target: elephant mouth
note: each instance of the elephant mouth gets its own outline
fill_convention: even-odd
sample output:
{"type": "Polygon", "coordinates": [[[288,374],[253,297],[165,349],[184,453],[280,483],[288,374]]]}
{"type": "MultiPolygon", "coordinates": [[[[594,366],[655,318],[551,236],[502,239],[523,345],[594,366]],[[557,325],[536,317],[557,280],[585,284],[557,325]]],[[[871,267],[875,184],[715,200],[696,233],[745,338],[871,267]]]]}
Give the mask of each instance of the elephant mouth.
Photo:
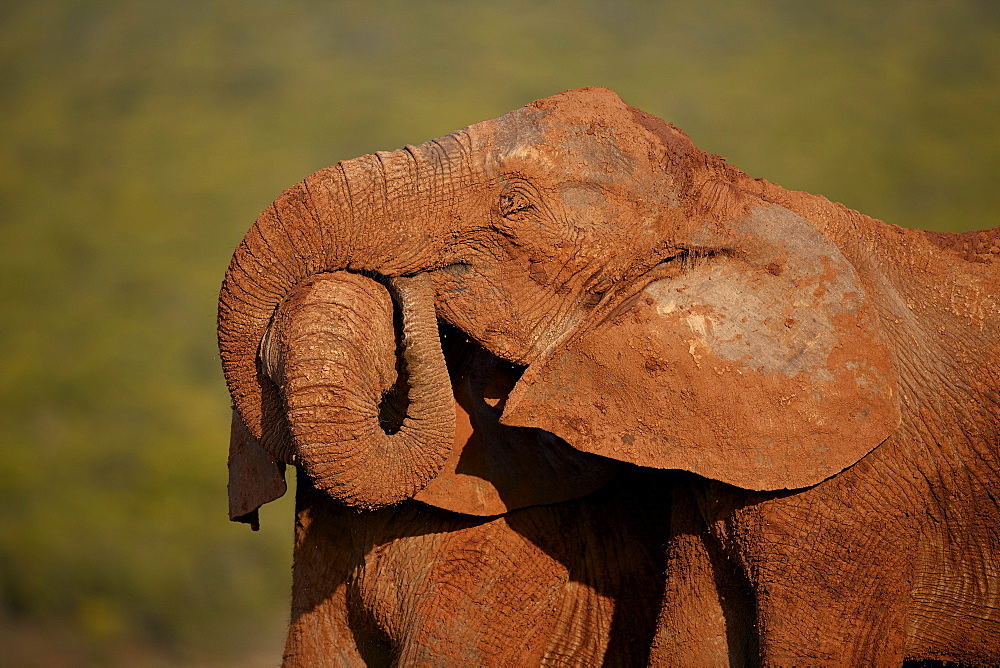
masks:
{"type": "MultiPolygon", "coordinates": [[[[580,452],[552,433],[543,429],[507,425],[500,422],[508,396],[528,367],[499,358],[457,328],[439,320],[439,332],[455,400],[456,430],[454,449],[438,476],[414,497],[417,501],[461,513],[482,516],[498,515],[523,507],[561,502],[581,497],[606,485],[620,472],[623,465],[605,457],[580,452]]],[[[394,389],[384,397],[385,412],[389,417],[386,429],[393,429],[399,418],[402,392],[394,389]]]]}
{"type": "MultiPolygon", "coordinates": [[[[528,367],[490,352],[458,328],[438,318],[439,337],[456,403],[461,405],[466,412],[481,411],[480,422],[489,420],[489,410],[482,408],[483,404],[494,409],[499,417],[502,412],[509,394],[528,367]]],[[[403,346],[397,340],[396,382],[382,394],[378,409],[378,424],[388,436],[399,432],[406,418],[409,405],[409,371],[399,352],[403,346]]],[[[401,316],[397,311],[394,315],[394,329],[398,332],[402,331],[401,316]]]]}

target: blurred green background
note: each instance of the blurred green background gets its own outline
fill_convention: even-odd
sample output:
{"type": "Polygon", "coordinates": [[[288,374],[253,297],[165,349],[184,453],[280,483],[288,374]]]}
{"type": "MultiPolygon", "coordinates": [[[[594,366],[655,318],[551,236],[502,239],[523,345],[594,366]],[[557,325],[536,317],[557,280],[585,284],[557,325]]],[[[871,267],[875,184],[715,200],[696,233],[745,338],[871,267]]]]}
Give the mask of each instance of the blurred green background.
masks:
{"type": "Polygon", "coordinates": [[[292,513],[288,498],[263,510],[261,533],[227,522],[225,492],[229,410],[214,344],[216,294],[231,252],[255,216],[285,187],[342,158],[423,141],[567,88],[609,86],[630,103],[679,125],[699,144],[752,174],[792,188],[817,192],[891,223],[954,232],[999,225],[1000,192],[1000,2],[982,1],[699,2],[579,1],[402,2],[236,1],[115,2],[34,0],[0,5],[0,227],[0,665],[276,664],[280,657],[289,598],[292,513]]]}

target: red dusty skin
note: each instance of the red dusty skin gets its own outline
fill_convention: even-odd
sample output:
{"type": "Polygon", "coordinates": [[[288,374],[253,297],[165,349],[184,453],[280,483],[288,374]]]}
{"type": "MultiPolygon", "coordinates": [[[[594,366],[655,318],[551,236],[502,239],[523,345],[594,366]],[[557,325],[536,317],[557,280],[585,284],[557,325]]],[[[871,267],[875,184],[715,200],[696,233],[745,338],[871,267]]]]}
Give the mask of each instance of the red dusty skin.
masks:
{"type": "Polygon", "coordinates": [[[890,226],[825,199],[752,178],[698,148],[678,129],[631,107],[603,88],[565,92],[417,147],[359,158],[316,173],[284,193],[260,216],[235,253],[220,294],[219,346],[235,409],[230,468],[231,516],[253,522],[257,506],[282,493],[281,463],[299,466],[293,607],[286,657],[288,664],[570,665],[899,665],[905,659],[1000,665],[1000,399],[1000,234],[995,230],[948,236],[890,226]]]}
{"type": "Polygon", "coordinates": [[[407,414],[392,434],[388,434],[378,418],[383,395],[397,382],[392,303],[385,288],[369,278],[346,272],[321,274],[301,285],[283,304],[263,341],[262,356],[267,374],[280,387],[287,404],[287,418],[295,450],[304,468],[322,489],[349,506],[382,507],[411,497],[437,475],[453,445],[455,421],[454,404],[437,330],[431,285],[427,275],[394,279],[392,283],[401,304],[403,327],[402,359],[407,373],[407,414]],[[354,333],[363,329],[368,332],[364,338],[354,333]]]}

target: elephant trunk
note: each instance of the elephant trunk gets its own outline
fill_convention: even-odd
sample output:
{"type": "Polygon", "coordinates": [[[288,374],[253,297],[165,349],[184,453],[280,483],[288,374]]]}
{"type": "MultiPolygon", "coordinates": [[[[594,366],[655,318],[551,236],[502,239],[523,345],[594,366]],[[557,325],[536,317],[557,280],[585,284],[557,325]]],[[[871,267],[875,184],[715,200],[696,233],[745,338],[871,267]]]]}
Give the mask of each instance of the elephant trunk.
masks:
{"type": "Polygon", "coordinates": [[[433,288],[427,274],[392,279],[391,283],[400,304],[403,323],[403,383],[397,382],[392,300],[384,287],[372,280],[350,272],[334,272],[309,279],[282,303],[262,342],[261,355],[265,373],[281,388],[287,404],[287,416],[297,458],[319,487],[347,505],[373,509],[412,497],[438,473],[453,446],[455,421],[454,402],[437,331],[433,288]],[[388,397],[400,385],[406,385],[404,415],[389,415],[388,397]]]}
{"type": "MultiPolygon", "coordinates": [[[[451,167],[462,152],[458,135],[419,146],[354,159],[317,172],[286,191],[260,215],[236,249],[221,288],[219,307],[219,344],[224,373],[235,405],[251,435],[279,461],[299,463],[315,475],[328,475],[334,468],[353,469],[328,484],[316,482],[353,505],[375,507],[402,493],[411,495],[429,481],[428,471],[444,461],[441,453],[452,446],[453,417],[448,380],[437,335],[433,293],[426,278],[396,279],[444,266],[442,240],[450,238],[449,230],[436,229],[434,223],[454,218],[415,200],[420,188],[433,183],[437,189],[453,187],[451,167]],[[378,399],[360,386],[342,393],[348,400],[368,400],[368,408],[338,412],[322,409],[330,426],[323,428],[321,437],[314,438],[307,417],[309,391],[298,396],[294,389],[280,387],[257,358],[266,334],[279,306],[310,277],[330,272],[368,275],[394,284],[404,313],[404,357],[410,379],[408,413],[400,430],[390,440],[372,430],[371,414],[378,414],[378,399]],[[387,469],[373,471],[373,479],[350,482],[346,479],[380,458],[387,469]],[[360,459],[333,460],[350,452],[371,452],[360,459]],[[361,428],[353,421],[364,418],[368,426],[361,428]],[[400,487],[391,493],[384,488],[390,484],[400,487]],[[367,444],[343,445],[353,439],[367,444]],[[447,389],[450,401],[441,399],[447,389]]],[[[361,317],[326,342],[341,347],[314,351],[317,358],[339,359],[367,348],[372,326],[361,317]]],[[[452,201],[438,191],[424,196],[437,203],[452,201]]]]}

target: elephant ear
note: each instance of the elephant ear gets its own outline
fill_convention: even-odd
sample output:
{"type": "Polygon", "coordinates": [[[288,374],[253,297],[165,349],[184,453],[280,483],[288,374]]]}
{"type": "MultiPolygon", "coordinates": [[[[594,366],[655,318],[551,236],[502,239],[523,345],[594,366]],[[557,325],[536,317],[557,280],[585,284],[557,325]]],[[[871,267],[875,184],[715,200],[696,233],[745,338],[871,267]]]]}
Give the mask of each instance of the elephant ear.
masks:
{"type": "Polygon", "coordinates": [[[228,493],[229,497],[229,516],[232,521],[250,524],[253,530],[259,530],[258,509],[263,505],[279,498],[286,492],[287,487],[284,474],[285,466],[264,450],[249,432],[238,412],[233,409],[228,467],[229,471],[228,493]]]}
{"type": "Polygon", "coordinates": [[[579,450],[649,467],[684,470],[751,490],[791,489],[814,485],[850,466],[888,437],[899,424],[898,392],[890,356],[879,335],[872,308],[854,270],[839,249],[806,220],[779,205],[755,208],[746,218],[731,224],[733,246],[698,259],[692,254],[671,277],[655,281],[595,327],[579,331],[529,367],[509,397],[502,420],[505,424],[538,427],[555,433],[579,450]]]}

